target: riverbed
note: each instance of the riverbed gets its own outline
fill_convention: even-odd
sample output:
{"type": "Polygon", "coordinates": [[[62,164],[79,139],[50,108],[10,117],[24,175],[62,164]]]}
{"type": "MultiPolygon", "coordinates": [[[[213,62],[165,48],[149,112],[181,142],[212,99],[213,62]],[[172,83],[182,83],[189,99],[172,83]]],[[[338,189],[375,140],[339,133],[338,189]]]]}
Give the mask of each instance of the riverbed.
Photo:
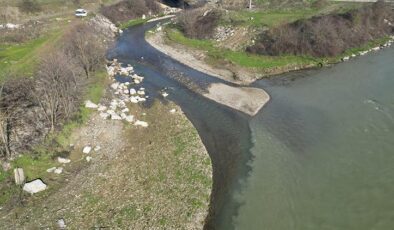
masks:
{"type": "MultiPolygon", "coordinates": [[[[205,229],[301,229],[390,229],[394,224],[394,149],[394,64],[394,49],[388,49],[324,69],[296,72],[256,82],[253,86],[267,90],[272,99],[258,114],[252,117],[200,95],[210,83],[226,83],[221,80],[192,69],[159,52],[144,41],[144,32],[155,25],[151,23],[126,30],[109,56],[134,65],[137,73],[145,76],[144,86],[148,92],[158,92],[165,88],[171,95],[167,98],[180,105],[199,133],[211,157],[213,166],[213,187],[210,214],[207,218],[205,229]]],[[[153,94],[150,100],[163,100],[159,93],[153,94]]]]}

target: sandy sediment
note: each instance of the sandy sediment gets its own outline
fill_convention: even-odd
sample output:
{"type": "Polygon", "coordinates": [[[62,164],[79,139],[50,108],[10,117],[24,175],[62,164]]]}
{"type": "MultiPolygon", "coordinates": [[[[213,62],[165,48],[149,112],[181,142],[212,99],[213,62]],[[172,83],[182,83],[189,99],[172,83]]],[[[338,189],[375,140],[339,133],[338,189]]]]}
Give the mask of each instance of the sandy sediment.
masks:
{"type": "MultiPolygon", "coordinates": [[[[220,83],[214,83],[208,89],[208,93],[203,93],[204,96],[219,103],[227,106],[252,116],[256,115],[261,108],[270,100],[270,96],[263,89],[247,87],[236,87],[220,83]]],[[[237,84],[245,83],[245,82],[234,80],[232,71],[213,67],[207,64],[202,60],[198,59],[190,50],[185,51],[169,45],[165,44],[163,37],[163,32],[159,31],[154,34],[147,36],[146,40],[156,49],[166,54],[172,58],[192,68],[223,80],[237,84]]]]}
{"type": "Polygon", "coordinates": [[[152,46],[161,52],[180,62],[181,63],[199,71],[210,75],[230,82],[237,83],[242,83],[234,79],[234,74],[230,71],[226,69],[217,68],[209,65],[204,62],[204,61],[197,58],[198,54],[194,54],[193,51],[181,49],[171,46],[166,44],[163,38],[164,34],[162,31],[159,31],[146,37],[147,42],[152,46]]]}
{"type": "Polygon", "coordinates": [[[208,93],[202,94],[206,97],[217,102],[252,116],[256,115],[263,106],[269,101],[270,97],[264,90],[259,88],[243,87],[235,87],[220,83],[215,83],[210,85],[208,89],[208,93]]]}

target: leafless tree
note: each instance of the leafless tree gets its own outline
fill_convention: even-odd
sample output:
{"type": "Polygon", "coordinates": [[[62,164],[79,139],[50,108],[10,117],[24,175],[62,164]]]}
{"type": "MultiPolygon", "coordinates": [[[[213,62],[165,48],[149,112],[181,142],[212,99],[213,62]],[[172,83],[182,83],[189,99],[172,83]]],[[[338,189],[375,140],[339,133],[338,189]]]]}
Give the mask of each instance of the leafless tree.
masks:
{"type": "Polygon", "coordinates": [[[18,141],[18,136],[16,131],[19,126],[23,125],[24,116],[26,111],[34,105],[34,101],[32,101],[31,92],[29,87],[32,83],[30,79],[24,78],[16,78],[14,79],[5,81],[1,84],[0,89],[0,149],[2,157],[10,158],[13,154],[12,147],[12,143],[18,141]]]}
{"type": "Polygon", "coordinates": [[[74,26],[72,28],[64,37],[65,49],[67,53],[76,59],[76,63],[82,68],[87,78],[89,78],[90,74],[95,71],[104,63],[105,59],[105,55],[106,47],[104,42],[95,32],[92,28],[85,24],[81,23],[74,26]]]}
{"type": "Polygon", "coordinates": [[[35,79],[34,91],[34,96],[36,99],[50,125],[50,132],[53,132],[58,124],[61,118],[66,119],[70,118],[78,104],[78,99],[80,82],[78,81],[74,67],[69,57],[62,52],[54,52],[49,54],[43,59],[40,61],[39,70],[35,79]]]}

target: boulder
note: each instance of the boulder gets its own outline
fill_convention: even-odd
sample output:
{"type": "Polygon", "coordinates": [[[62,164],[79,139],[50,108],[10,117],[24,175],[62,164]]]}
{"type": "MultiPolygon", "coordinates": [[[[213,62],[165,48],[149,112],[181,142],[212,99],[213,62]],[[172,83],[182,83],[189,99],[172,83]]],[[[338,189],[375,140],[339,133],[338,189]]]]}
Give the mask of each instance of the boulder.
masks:
{"type": "Polygon", "coordinates": [[[41,179],[37,179],[30,182],[24,184],[23,189],[25,191],[31,194],[34,194],[43,191],[47,188],[47,186],[41,179]]]}
{"type": "Polygon", "coordinates": [[[56,169],[56,167],[53,167],[46,170],[48,173],[53,173],[56,169]]]}
{"type": "Polygon", "coordinates": [[[133,97],[130,97],[130,102],[135,104],[139,102],[138,98],[140,97],[136,98],[138,97],[131,96],[133,97]]]}
{"type": "Polygon", "coordinates": [[[89,156],[87,156],[86,159],[87,162],[90,162],[93,158],[89,156]]]}
{"type": "Polygon", "coordinates": [[[122,120],[122,117],[115,113],[113,114],[111,114],[111,119],[114,120],[122,120]]]}
{"type": "Polygon", "coordinates": [[[64,219],[59,219],[57,222],[58,227],[61,229],[65,229],[66,227],[66,225],[64,219]]]}
{"type": "Polygon", "coordinates": [[[111,84],[111,88],[115,90],[119,87],[119,83],[118,82],[114,82],[116,83],[111,84]]]}
{"type": "Polygon", "coordinates": [[[23,183],[25,180],[24,172],[22,168],[16,168],[15,170],[14,168],[14,173],[15,183],[16,185],[20,185],[23,184],[23,183]]]}
{"type": "Polygon", "coordinates": [[[97,109],[98,107],[98,105],[94,103],[89,100],[88,100],[86,101],[85,102],[85,106],[86,108],[97,109]]]}
{"type": "Polygon", "coordinates": [[[57,158],[59,163],[66,164],[71,162],[71,160],[66,158],[59,157],[57,158]]]}
{"type": "Polygon", "coordinates": [[[128,122],[132,123],[134,120],[134,116],[133,115],[130,115],[126,116],[125,120],[128,122]]]}
{"type": "Polygon", "coordinates": [[[110,114],[103,112],[99,114],[101,118],[105,119],[109,119],[107,118],[111,115],[110,114]]]}
{"type": "Polygon", "coordinates": [[[107,107],[103,105],[99,105],[97,110],[101,112],[102,112],[108,109],[107,108],[107,107]]]}
{"type": "Polygon", "coordinates": [[[130,88],[129,91],[129,92],[131,95],[135,95],[137,92],[134,88],[130,88]]]}
{"type": "Polygon", "coordinates": [[[85,146],[83,149],[83,153],[88,154],[91,152],[92,148],[91,146],[85,146]]]}
{"type": "Polygon", "coordinates": [[[146,127],[144,128],[148,127],[148,123],[144,121],[137,120],[134,124],[136,126],[137,126],[146,127]]]}
{"type": "Polygon", "coordinates": [[[61,167],[57,168],[54,170],[55,175],[56,174],[61,174],[63,170],[63,168],[61,167]]]}

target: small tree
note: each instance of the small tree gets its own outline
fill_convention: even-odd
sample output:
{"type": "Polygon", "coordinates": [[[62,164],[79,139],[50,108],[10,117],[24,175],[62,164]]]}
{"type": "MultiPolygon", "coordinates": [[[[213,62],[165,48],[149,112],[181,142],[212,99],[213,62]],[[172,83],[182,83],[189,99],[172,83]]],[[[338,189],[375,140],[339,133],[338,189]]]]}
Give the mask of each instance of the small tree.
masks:
{"type": "Polygon", "coordinates": [[[41,11],[41,7],[39,3],[35,0],[22,0],[19,5],[19,7],[21,10],[21,11],[29,13],[33,13],[41,11]]]}
{"type": "Polygon", "coordinates": [[[83,70],[87,78],[89,78],[90,74],[99,68],[105,60],[105,52],[106,50],[104,42],[97,36],[92,28],[85,24],[77,24],[67,33],[64,39],[65,47],[66,52],[77,60],[76,62],[83,70]]]}
{"type": "Polygon", "coordinates": [[[23,121],[26,110],[35,105],[32,99],[31,92],[29,86],[33,84],[30,79],[24,78],[16,78],[14,79],[5,81],[1,84],[0,89],[0,151],[2,156],[9,158],[13,156],[12,146],[13,142],[17,142],[18,138],[16,134],[16,130],[18,126],[23,125],[23,121]]]}
{"type": "Polygon", "coordinates": [[[34,87],[34,95],[46,118],[50,125],[50,132],[53,132],[58,124],[61,118],[66,119],[70,118],[76,108],[78,99],[78,89],[79,85],[76,76],[72,63],[69,57],[62,52],[53,52],[46,56],[46,58],[41,60],[40,67],[35,80],[36,80],[34,87]]]}

